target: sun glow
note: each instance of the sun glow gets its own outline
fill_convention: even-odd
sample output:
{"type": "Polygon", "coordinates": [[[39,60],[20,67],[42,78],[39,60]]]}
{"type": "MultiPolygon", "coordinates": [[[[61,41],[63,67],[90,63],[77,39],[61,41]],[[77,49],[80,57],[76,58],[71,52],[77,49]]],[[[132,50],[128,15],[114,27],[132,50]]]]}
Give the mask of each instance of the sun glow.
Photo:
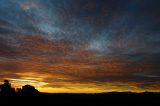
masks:
{"type": "Polygon", "coordinates": [[[35,80],[21,79],[10,79],[10,80],[13,85],[13,86],[18,87],[20,87],[26,85],[32,85],[36,87],[40,87],[44,86],[48,84],[49,83],[35,80]]]}

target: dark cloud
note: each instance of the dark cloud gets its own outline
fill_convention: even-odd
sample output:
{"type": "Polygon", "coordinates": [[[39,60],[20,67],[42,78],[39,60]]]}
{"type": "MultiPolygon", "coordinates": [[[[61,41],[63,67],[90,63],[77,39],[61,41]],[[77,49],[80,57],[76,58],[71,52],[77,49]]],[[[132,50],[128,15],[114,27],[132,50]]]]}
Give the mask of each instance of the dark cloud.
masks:
{"type": "Polygon", "coordinates": [[[11,58],[15,58],[19,55],[20,55],[19,51],[14,48],[14,46],[12,49],[12,45],[7,44],[7,41],[4,39],[0,37],[0,56],[3,57],[11,58]]]}

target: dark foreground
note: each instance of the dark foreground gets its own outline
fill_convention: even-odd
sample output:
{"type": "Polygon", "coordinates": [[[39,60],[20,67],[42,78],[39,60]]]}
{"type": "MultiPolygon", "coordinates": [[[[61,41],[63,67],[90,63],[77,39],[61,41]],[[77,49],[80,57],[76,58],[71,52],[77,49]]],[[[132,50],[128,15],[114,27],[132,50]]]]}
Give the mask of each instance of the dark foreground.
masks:
{"type": "Polygon", "coordinates": [[[28,95],[16,94],[8,96],[0,96],[0,106],[2,104],[6,106],[11,105],[9,106],[16,105],[27,106],[37,105],[35,106],[41,105],[46,106],[50,105],[54,106],[63,105],[68,106],[72,105],[77,106],[89,106],[93,105],[102,106],[106,106],[109,104],[115,104],[132,106],[133,105],[139,105],[141,102],[142,106],[144,104],[150,104],[153,106],[158,106],[156,105],[160,104],[160,93],[110,93],[92,94],[56,94],[38,93],[40,94],[32,95],[28,95]]]}

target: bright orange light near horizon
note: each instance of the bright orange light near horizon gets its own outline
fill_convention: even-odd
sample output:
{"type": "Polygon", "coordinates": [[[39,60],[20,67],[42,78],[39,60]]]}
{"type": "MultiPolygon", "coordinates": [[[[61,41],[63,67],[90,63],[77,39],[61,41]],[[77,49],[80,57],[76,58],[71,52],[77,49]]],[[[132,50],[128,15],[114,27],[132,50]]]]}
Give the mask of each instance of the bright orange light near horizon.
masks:
{"type": "Polygon", "coordinates": [[[35,80],[30,80],[26,79],[28,80],[22,79],[10,79],[11,83],[15,86],[20,86],[18,87],[25,85],[32,85],[36,87],[40,87],[44,86],[48,84],[47,82],[43,82],[35,80]]]}
{"type": "MultiPolygon", "coordinates": [[[[61,82],[61,86],[50,86],[49,83],[41,81],[36,80],[22,79],[9,79],[13,87],[18,88],[20,88],[25,85],[32,85],[36,87],[40,92],[55,93],[95,93],[112,92],[147,92],[145,91],[151,92],[149,91],[159,92],[160,90],[158,89],[151,90],[151,89],[146,90],[138,88],[136,83],[130,83],[114,82],[107,82],[102,84],[94,83],[71,83],[61,82]]],[[[33,77],[32,79],[34,79],[33,77]]]]}

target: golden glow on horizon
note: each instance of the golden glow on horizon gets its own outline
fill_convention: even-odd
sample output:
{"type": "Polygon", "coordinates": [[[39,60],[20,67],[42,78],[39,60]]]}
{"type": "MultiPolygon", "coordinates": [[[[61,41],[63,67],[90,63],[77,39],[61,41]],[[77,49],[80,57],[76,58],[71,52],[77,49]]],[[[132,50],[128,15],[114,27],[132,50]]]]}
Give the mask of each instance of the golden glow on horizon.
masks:
{"type": "MultiPolygon", "coordinates": [[[[69,83],[63,82],[61,86],[57,87],[59,86],[52,87],[48,86],[49,83],[41,81],[36,80],[20,79],[10,79],[10,81],[13,87],[18,88],[19,88],[27,84],[35,86],[37,90],[38,89],[40,92],[53,93],[95,93],[112,92],[147,92],[145,91],[152,92],[160,92],[160,90],[159,89],[155,90],[157,89],[150,89],[146,90],[138,88],[135,83],[122,84],[121,82],[104,83],[101,85],[97,84],[97,85],[93,83],[69,83]]],[[[33,77],[32,79],[34,79],[33,77]]]]}
{"type": "Polygon", "coordinates": [[[49,83],[43,82],[42,82],[35,80],[30,80],[26,79],[28,80],[22,79],[10,79],[13,84],[20,86],[21,84],[21,86],[26,84],[33,85],[36,87],[40,87],[48,84],[49,83]]]}

